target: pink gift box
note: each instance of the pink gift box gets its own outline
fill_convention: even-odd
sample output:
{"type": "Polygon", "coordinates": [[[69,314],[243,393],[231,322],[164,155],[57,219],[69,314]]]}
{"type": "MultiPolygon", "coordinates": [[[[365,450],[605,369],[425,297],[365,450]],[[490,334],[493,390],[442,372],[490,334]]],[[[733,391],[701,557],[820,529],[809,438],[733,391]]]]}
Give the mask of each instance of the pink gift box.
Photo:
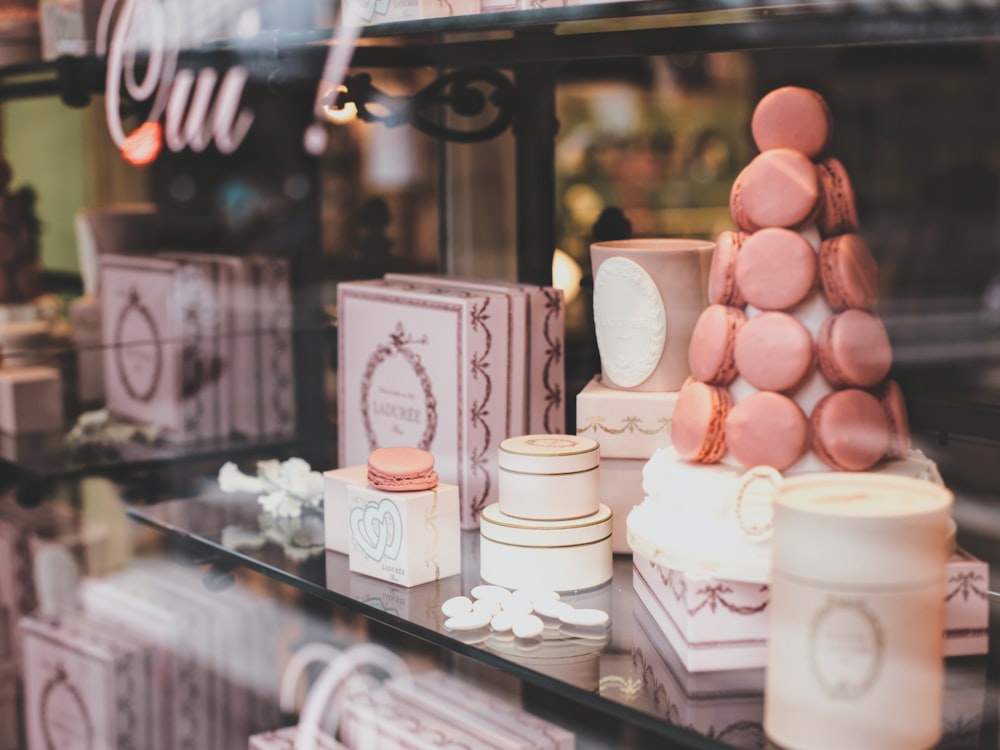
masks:
{"type": "Polygon", "coordinates": [[[252,420],[247,424],[238,420],[237,427],[251,437],[258,436],[285,437],[294,435],[297,427],[293,335],[293,306],[288,262],[284,259],[258,255],[248,257],[250,286],[246,290],[245,303],[238,300],[237,335],[244,345],[237,359],[237,367],[242,367],[248,356],[245,352],[247,340],[253,346],[250,372],[257,374],[257,379],[245,377],[245,371],[238,371],[237,377],[248,390],[236,393],[236,410],[252,420]]]}
{"type": "Polygon", "coordinates": [[[100,257],[102,338],[105,346],[104,363],[107,406],[119,416],[139,423],[160,425],[169,439],[181,442],[211,440],[224,436],[218,418],[220,406],[226,399],[221,359],[212,352],[211,342],[218,339],[219,313],[211,281],[196,267],[162,259],[119,256],[100,257]]]}
{"type": "Polygon", "coordinates": [[[678,392],[644,392],[609,388],[602,384],[600,375],[593,378],[577,396],[576,433],[595,439],[600,444],[602,460],[608,458],[649,459],[657,449],[670,445],[671,422],[678,392]]]}
{"type": "Polygon", "coordinates": [[[339,415],[339,464],[344,467],[367,463],[369,453],[379,447],[409,445],[432,452],[441,481],[460,486],[462,528],[477,528],[481,509],[497,500],[497,445],[503,437],[508,423],[507,407],[508,299],[503,294],[401,289],[383,281],[341,283],[338,287],[339,351],[338,405],[339,415]]]}
{"type": "Polygon", "coordinates": [[[100,301],[96,296],[86,295],[72,300],[69,311],[73,342],[76,353],[78,398],[81,403],[86,405],[103,403],[104,399],[104,388],[102,338],[100,315],[100,301]]]}
{"type": "Polygon", "coordinates": [[[63,390],[60,372],[56,368],[45,366],[33,366],[0,370],[0,430],[9,435],[31,434],[61,432],[64,427],[63,390]]]}
{"type": "Polygon", "coordinates": [[[21,721],[20,680],[20,673],[15,662],[0,660],[0,750],[22,750],[23,744],[21,721]]]}
{"type": "MultiPolygon", "coordinates": [[[[768,635],[770,591],[767,585],[688,575],[680,571],[664,569],[644,557],[633,554],[633,586],[636,597],[645,607],[687,670],[693,672],[756,668],[765,666],[768,635]]],[[[988,568],[987,564],[958,548],[949,561],[947,575],[948,585],[945,606],[946,629],[943,634],[945,657],[987,653],[988,602],[985,597],[988,568]]]]}
{"type": "Polygon", "coordinates": [[[510,301],[509,369],[511,373],[511,398],[514,404],[523,404],[523,422],[513,421],[508,435],[537,434],[562,434],[565,430],[565,366],[564,362],[565,316],[562,292],[556,288],[499,281],[486,281],[438,276],[421,276],[402,274],[386,274],[386,281],[436,286],[470,291],[482,291],[506,294],[510,301]]]}
{"type": "Polygon", "coordinates": [[[67,619],[57,625],[26,617],[20,624],[20,633],[23,640],[25,721],[29,748],[108,747],[152,747],[151,701],[152,677],[148,669],[148,650],[119,632],[110,633],[81,619],[67,619]]]}

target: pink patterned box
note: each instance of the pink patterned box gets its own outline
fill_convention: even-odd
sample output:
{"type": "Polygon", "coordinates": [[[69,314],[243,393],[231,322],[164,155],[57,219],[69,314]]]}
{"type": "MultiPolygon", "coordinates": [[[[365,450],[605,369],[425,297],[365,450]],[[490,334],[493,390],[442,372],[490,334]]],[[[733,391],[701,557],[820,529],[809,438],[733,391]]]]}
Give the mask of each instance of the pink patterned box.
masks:
{"type": "Polygon", "coordinates": [[[595,439],[601,445],[601,458],[649,459],[656,450],[670,444],[671,423],[678,392],[643,392],[609,388],[602,384],[600,375],[593,378],[577,396],[576,433],[595,439]]]}
{"type": "Polygon", "coordinates": [[[212,342],[218,340],[219,324],[218,302],[210,279],[197,267],[163,259],[107,255],[100,258],[101,288],[101,314],[106,398],[108,407],[119,417],[162,427],[167,438],[179,442],[207,441],[225,436],[219,421],[220,403],[225,403],[223,362],[213,351],[212,342]]]}
{"type": "Polygon", "coordinates": [[[151,691],[154,681],[149,666],[147,649],[120,633],[96,626],[82,619],[68,619],[56,624],[25,617],[20,624],[20,633],[23,640],[25,721],[29,748],[111,747],[153,748],[151,691]]]}
{"type": "MultiPolygon", "coordinates": [[[[252,371],[258,374],[257,382],[251,386],[249,395],[237,393],[238,410],[243,408],[243,404],[252,402],[253,407],[248,414],[254,420],[242,427],[250,437],[258,436],[287,437],[295,434],[297,424],[293,337],[293,307],[289,268],[287,259],[258,255],[248,257],[250,278],[249,297],[246,303],[238,302],[240,312],[238,318],[251,324],[249,331],[236,323],[237,334],[246,342],[248,335],[253,347],[252,371]]],[[[251,378],[243,378],[244,385],[251,378]]]]}
{"type": "Polygon", "coordinates": [[[507,411],[508,299],[503,294],[401,289],[384,281],[346,282],[338,285],[339,353],[338,404],[339,424],[339,466],[366,464],[369,453],[379,447],[404,445],[422,448],[434,454],[440,481],[460,487],[462,528],[478,528],[480,510],[497,500],[497,446],[509,424],[507,411]]]}
{"type": "Polygon", "coordinates": [[[565,430],[565,313],[562,292],[556,288],[499,281],[487,281],[439,276],[421,276],[402,274],[387,274],[384,279],[394,282],[436,286],[471,291],[486,291],[506,294],[510,301],[509,369],[511,373],[511,399],[516,404],[523,404],[523,424],[516,421],[511,424],[509,436],[528,434],[563,434],[565,430]]]}
{"type": "MultiPolygon", "coordinates": [[[[768,585],[692,576],[679,571],[664,569],[644,557],[633,554],[633,586],[635,595],[648,611],[688,671],[695,672],[755,668],[765,666],[768,634],[768,617],[769,589],[768,585]]],[[[988,653],[988,603],[987,599],[988,565],[958,548],[948,563],[945,614],[944,652],[947,657],[988,653]]]]}
{"type": "Polygon", "coordinates": [[[21,726],[21,713],[19,685],[20,681],[20,672],[15,662],[0,660],[0,750],[21,750],[23,746],[21,726]]]}

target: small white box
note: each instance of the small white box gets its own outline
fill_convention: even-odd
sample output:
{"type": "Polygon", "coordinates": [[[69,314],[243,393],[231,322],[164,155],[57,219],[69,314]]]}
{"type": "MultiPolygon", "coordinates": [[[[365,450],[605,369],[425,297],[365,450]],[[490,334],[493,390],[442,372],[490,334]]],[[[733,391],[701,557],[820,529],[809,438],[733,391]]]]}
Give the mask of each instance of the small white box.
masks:
{"type": "Polygon", "coordinates": [[[44,366],[34,366],[11,369],[0,369],[0,430],[8,434],[24,434],[60,432],[64,426],[62,377],[56,368],[44,366]]]}
{"type": "Polygon", "coordinates": [[[324,472],[324,514],[325,548],[348,555],[350,548],[350,537],[348,525],[349,514],[348,503],[348,488],[355,485],[362,486],[367,485],[367,465],[358,465],[324,472]]]}
{"type": "Polygon", "coordinates": [[[360,573],[410,587],[461,573],[461,534],[459,518],[459,491],[457,486],[441,483],[434,489],[410,492],[385,492],[372,487],[352,485],[348,489],[349,529],[350,536],[349,567],[352,572],[360,573]]]}
{"type": "Polygon", "coordinates": [[[576,434],[594,438],[601,445],[601,458],[649,459],[657,449],[670,445],[671,423],[678,392],[643,392],[609,388],[602,384],[600,376],[595,376],[577,396],[576,434]]]}

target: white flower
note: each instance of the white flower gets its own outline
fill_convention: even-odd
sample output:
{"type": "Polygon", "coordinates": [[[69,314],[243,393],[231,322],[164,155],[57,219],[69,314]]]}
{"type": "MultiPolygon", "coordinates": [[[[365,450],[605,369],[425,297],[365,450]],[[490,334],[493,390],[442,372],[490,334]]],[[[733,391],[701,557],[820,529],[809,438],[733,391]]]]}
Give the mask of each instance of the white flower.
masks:
{"type": "Polygon", "coordinates": [[[301,502],[296,498],[291,497],[283,491],[279,490],[258,496],[258,503],[262,509],[276,517],[298,518],[301,514],[301,502]]]}
{"type": "Polygon", "coordinates": [[[241,472],[234,462],[226,462],[221,468],[219,472],[218,480],[220,487],[223,492],[245,492],[260,493],[265,489],[260,479],[241,472]]]}

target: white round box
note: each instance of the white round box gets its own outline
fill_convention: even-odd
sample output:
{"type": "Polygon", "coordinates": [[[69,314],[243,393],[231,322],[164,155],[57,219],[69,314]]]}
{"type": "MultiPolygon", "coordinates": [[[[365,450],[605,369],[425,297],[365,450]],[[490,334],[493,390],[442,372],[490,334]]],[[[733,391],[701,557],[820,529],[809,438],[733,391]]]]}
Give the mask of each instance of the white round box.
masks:
{"type": "Polygon", "coordinates": [[[943,650],[945,579],[949,545],[951,493],[942,486],[915,479],[863,473],[814,474],[785,481],[776,493],[770,623],[764,726],[769,739],[788,750],[837,750],[850,747],[876,747],[894,750],[933,747],[940,736],[944,681],[943,650]]]}
{"type": "Polygon", "coordinates": [[[500,510],[506,515],[522,519],[545,520],[560,520],[580,518],[594,514],[600,508],[600,487],[599,476],[600,446],[594,439],[575,435],[553,435],[541,434],[508,438],[500,443],[498,456],[499,472],[498,490],[500,510]]]}
{"type": "Polygon", "coordinates": [[[559,521],[545,521],[515,518],[503,513],[497,503],[484,508],[480,517],[480,575],[485,582],[513,589],[551,590],[561,592],[581,590],[599,586],[611,579],[613,571],[612,534],[612,510],[601,504],[597,512],[586,517],[559,521]]]}

